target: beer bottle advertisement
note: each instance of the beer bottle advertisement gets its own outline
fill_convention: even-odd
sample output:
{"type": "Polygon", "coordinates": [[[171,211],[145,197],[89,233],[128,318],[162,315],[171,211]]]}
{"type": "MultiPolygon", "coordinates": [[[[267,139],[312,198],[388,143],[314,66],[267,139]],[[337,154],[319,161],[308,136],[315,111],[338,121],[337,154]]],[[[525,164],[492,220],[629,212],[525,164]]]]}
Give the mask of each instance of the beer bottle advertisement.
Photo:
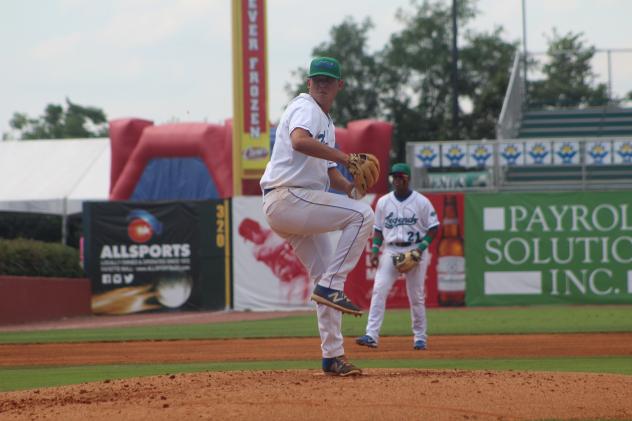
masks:
{"type": "Polygon", "coordinates": [[[465,276],[465,262],[463,232],[463,194],[448,193],[443,196],[443,204],[440,222],[440,233],[437,246],[437,282],[438,302],[439,306],[463,306],[465,302],[466,281],[465,276]]]}

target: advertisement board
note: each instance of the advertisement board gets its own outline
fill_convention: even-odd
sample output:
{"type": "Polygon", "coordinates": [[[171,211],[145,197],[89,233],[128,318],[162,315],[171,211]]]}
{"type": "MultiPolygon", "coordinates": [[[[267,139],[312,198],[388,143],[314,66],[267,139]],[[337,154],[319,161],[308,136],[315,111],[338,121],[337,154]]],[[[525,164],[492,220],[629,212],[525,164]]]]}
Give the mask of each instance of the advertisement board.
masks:
{"type": "Polygon", "coordinates": [[[233,126],[234,162],[235,172],[234,176],[239,182],[243,179],[260,179],[270,156],[270,130],[268,110],[266,15],[266,0],[232,0],[233,18],[233,97],[234,105],[233,126]]]}
{"type": "Polygon", "coordinates": [[[234,251],[233,267],[234,279],[234,310],[285,310],[308,309],[313,305],[310,300],[313,287],[305,268],[293,251],[288,242],[272,231],[266,221],[262,209],[262,199],[258,196],[240,196],[233,199],[234,221],[232,234],[234,251]]]}
{"type": "Polygon", "coordinates": [[[492,175],[490,170],[483,171],[455,172],[427,173],[427,187],[433,189],[452,189],[456,190],[471,187],[486,187],[492,185],[492,175]]]}
{"type": "MultiPolygon", "coordinates": [[[[435,209],[441,225],[437,236],[428,249],[430,257],[430,262],[426,274],[425,285],[426,307],[447,306],[462,306],[465,302],[464,298],[466,285],[465,272],[463,193],[446,193],[444,194],[425,194],[435,209]]],[[[349,275],[345,287],[345,292],[353,302],[363,308],[369,309],[376,270],[370,263],[371,243],[369,239],[358,264],[349,275]]],[[[405,308],[409,306],[404,276],[400,276],[395,282],[387,299],[387,308],[405,308]]],[[[371,203],[374,208],[379,197],[373,196],[371,203]]]]}
{"type": "Polygon", "coordinates": [[[465,207],[467,224],[465,233],[467,286],[467,305],[514,305],[562,303],[599,304],[632,303],[632,194],[628,192],[558,192],[554,193],[501,193],[493,194],[473,193],[466,196],[465,207]]]}
{"type": "Polygon", "coordinates": [[[230,206],[227,200],[192,202],[84,202],[84,265],[92,285],[92,309],[94,314],[124,314],[148,311],[183,309],[224,309],[229,302],[230,274],[230,206]]]}
{"type": "MultiPolygon", "coordinates": [[[[239,310],[274,310],[312,308],[313,304],[310,300],[313,285],[303,265],[294,253],[289,244],[270,229],[262,212],[261,197],[242,197],[233,199],[233,237],[234,309],[239,310]]],[[[425,282],[426,302],[427,307],[464,305],[465,285],[464,222],[463,193],[426,194],[434,207],[441,223],[438,235],[429,248],[430,260],[425,282]]],[[[369,309],[376,270],[370,263],[371,243],[369,239],[356,267],[349,273],[345,286],[345,292],[354,303],[365,309],[369,309]]],[[[409,307],[404,276],[395,281],[387,299],[387,308],[405,308],[409,307]]],[[[379,196],[370,193],[363,200],[375,207],[379,196]]],[[[329,234],[333,247],[337,243],[340,233],[333,232],[329,234]]]]}

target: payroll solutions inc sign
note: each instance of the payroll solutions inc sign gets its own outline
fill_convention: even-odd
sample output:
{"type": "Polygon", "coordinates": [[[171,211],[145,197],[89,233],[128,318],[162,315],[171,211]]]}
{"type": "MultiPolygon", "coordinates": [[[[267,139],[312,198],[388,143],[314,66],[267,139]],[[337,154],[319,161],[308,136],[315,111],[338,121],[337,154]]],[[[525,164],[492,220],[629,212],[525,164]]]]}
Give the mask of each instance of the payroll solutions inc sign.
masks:
{"type": "Polygon", "coordinates": [[[466,247],[467,305],[510,305],[568,303],[597,304],[632,303],[632,194],[626,192],[467,194],[465,203],[466,219],[465,235],[466,247]]]}

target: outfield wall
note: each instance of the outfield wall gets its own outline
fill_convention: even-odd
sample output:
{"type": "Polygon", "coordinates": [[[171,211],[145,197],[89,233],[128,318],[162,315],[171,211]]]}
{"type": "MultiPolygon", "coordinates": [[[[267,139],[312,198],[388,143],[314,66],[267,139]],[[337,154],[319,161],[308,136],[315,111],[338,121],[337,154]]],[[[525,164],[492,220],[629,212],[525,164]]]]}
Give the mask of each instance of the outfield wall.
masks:
{"type": "MultiPolygon", "coordinates": [[[[288,310],[308,308],[313,305],[310,300],[313,285],[305,269],[293,252],[289,244],[270,229],[263,215],[261,197],[243,196],[233,198],[233,230],[232,234],[233,254],[233,308],[237,310],[288,310]]],[[[459,228],[457,238],[451,240],[458,250],[450,255],[450,251],[445,245],[442,231],[429,248],[430,262],[425,283],[427,307],[452,304],[462,305],[463,295],[465,291],[463,257],[463,193],[458,193],[444,194],[427,194],[434,207],[440,221],[446,221],[445,202],[451,197],[456,208],[453,212],[453,221],[459,228]],[[460,301],[448,303],[444,298],[451,295],[460,296],[460,301]]],[[[353,302],[362,308],[369,309],[376,270],[370,263],[371,243],[370,238],[356,266],[349,274],[345,286],[345,292],[353,302]]],[[[404,276],[400,276],[395,282],[387,299],[387,308],[408,308],[408,301],[404,276]]],[[[369,194],[361,199],[375,208],[379,195],[369,194]]],[[[338,240],[339,233],[331,233],[332,249],[338,240]]]]}
{"type": "MultiPolygon", "coordinates": [[[[464,291],[466,306],[484,306],[550,304],[632,304],[632,192],[611,192],[501,193],[426,193],[435,207],[441,226],[437,237],[430,247],[431,260],[425,284],[427,306],[461,305],[464,291]],[[445,227],[451,223],[459,226],[447,247],[445,227]],[[445,211],[449,199],[455,204],[456,214],[445,211]],[[461,296],[451,303],[441,297],[461,296]]],[[[157,292],[162,274],[146,270],[147,260],[103,267],[102,244],[159,244],[166,242],[169,234],[190,236],[191,245],[190,275],[204,299],[186,300],[185,305],[166,307],[150,297],[152,307],[135,308],[131,311],[190,309],[224,309],[268,311],[310,308],[311,280],[287,243],[270,230],[262,213],[260,196],[242,196],[229,199],[197,204],[189,210],[191,217],[166,217],[161,209],[170,209],[185,202],[165,202],[154,204],[138,202],[112,202],[100,204],[108,209],[124,206],[115,218],[88,213],[84,220],[89,228],[103,218],[108,222],[101,231],[86,230],[88,271],[93,282],[93,295],[103,298],[115,289],[124,294],[131,286],[149,294],[157,292]],[[163,225],[164,232],[147,239],[134,239],[130,234],[137,221],[129,216],[142,208],[163,225]],[[208,245],[198,249],[195,244],[208,245]]],[[[370,241],[356,268],[350,273],[344,289],[351,299],[365,309],[369,307],[375,272],[369,263],[370,241]]],[[[401,278],[395,283],[387,302],[388,308],[404,308],[408,306],[404,283],[401,278]]],[[[374,207],[379,196],[371,194],[364,199],[374,207]]],[[[338,233],[332,233],[331,240],[335,244],[338,233]]]]}
{"type": "Polygon", "coordinates": [[[55,278],[8,276],[0,275],[0,325],[59,319],[69,317],[85,316],[91,314],[91,290],[89,280],[81,278],[55,278]]]}
{"type": "Polygon", "coordinates": [[[466,217],[465,243],[466,247],[467,305],[516,305],[539,304],[632,304],[632,192],[558,192],[554,193],[466,193],[465,207],[466,217]]]}
{"type": "MultiPolygon", "coordinates": [[[[632,304],[632,192],[609,192],[503,193],[426,193],[436,210],[442,225],[438,236],[430,248],[431,260],[426,281],[426,303],[428,307],[451,305],[442,301],[440,296],[457,291],[465,278],[465,306],[529,305],[534,304],[632,304]],[[447,225],[445,202],[447,195],[457,198],[458,237],[452,242],[464,242],[464,253],[448,253],[440,246],[444,236],[443,228],[447,225]]],[[[259,310],[286,309],[308,306],[311,286],[306,274],[288,246],[269,229],[262,214],[260,197],[239,197],[234,199],[233,214],[233,262],[234,308],[259,310]],[[255,229],[270,239],[257,245],[246,237],[246,231],[255,229]]],[[[350,273],[345,288],[347,295],[362,308],[369,308],[375,272],[369,263],[370,242],[355,269],[350,273]]],[[[395,283],[387,302],[388,308],[404,308],[408,306],[404,283],[401,279],[395,283]]],[[[374,206],[379,196],[370,195],[364,199],[374,206]]]]}

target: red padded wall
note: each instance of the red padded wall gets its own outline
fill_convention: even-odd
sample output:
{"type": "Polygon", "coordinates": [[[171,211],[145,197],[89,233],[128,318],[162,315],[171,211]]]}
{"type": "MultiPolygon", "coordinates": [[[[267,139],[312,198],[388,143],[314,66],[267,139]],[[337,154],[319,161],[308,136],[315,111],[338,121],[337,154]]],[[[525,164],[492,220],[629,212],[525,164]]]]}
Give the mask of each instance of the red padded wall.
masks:
{"type": "Polygon", "coordinates": [[[52,278],[0,275],[0,325],[52,320],[70,317],[87,316],[92,314],[91,305],[91,285],[89,280],[84,278],[52,278]]]}

